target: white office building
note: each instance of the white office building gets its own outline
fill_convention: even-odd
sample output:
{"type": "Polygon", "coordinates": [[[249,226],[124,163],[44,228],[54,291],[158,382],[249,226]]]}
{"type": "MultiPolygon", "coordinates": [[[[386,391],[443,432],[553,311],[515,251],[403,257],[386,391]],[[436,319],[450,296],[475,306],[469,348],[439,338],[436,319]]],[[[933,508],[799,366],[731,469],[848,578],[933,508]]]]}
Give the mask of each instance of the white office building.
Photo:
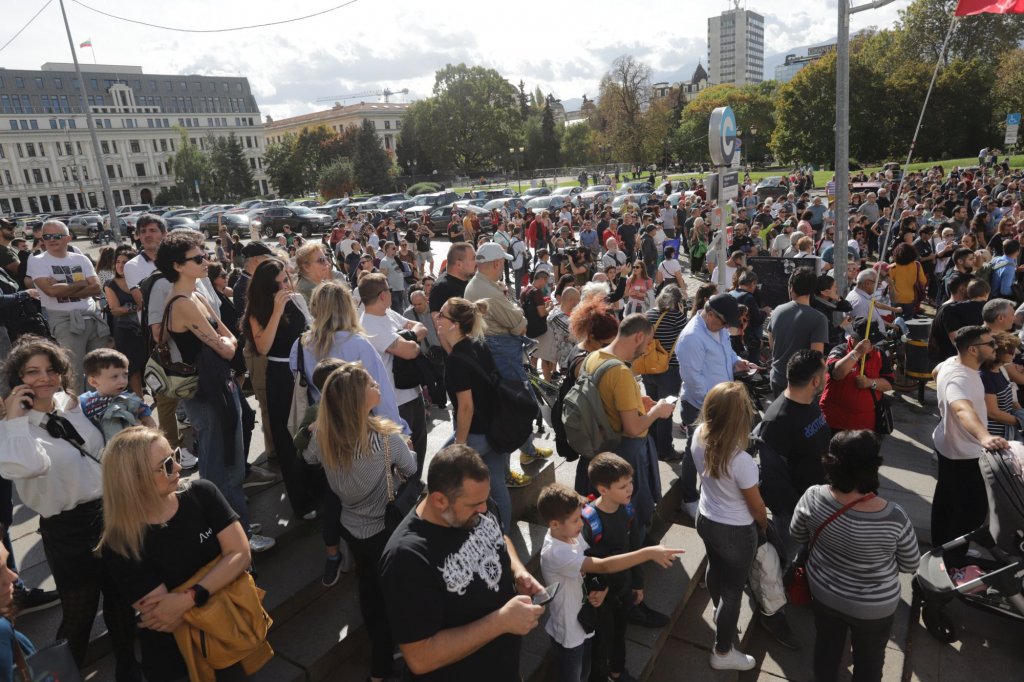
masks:
{"type": "Polygon", "coordinates": [[[0,212],[54,213],[84,208],[105,208],[100,173],[109,177],[115,204],[152,203],[161,190],[175,186],[169,162],[180,146],[180,129],[184,129],[195,144],[205,150],[207,135],[227,137],[232,132],[240,141],[254,174],[258,191],[266,195],[270,189],[263,168],[264,139],[260,113],[246,78],[144,74],[140,66],[80,65],[84,82],[80,83],[72,64],[47,63],[39,70],[0,69],[0,212]],[[80,97],[83,93],[93,114],[101,147],[101,157],[96,159],[80,97]]]}
{"type": "Polygon", "coordinates": [[[722,14],[708,19],[708,70],[709,80],[712,85],[725,84],[734,84],[738,86],[760,83],[764,80],[764,17],[756,13],[739,7],[737,2],[737,7],[722,14]]]}

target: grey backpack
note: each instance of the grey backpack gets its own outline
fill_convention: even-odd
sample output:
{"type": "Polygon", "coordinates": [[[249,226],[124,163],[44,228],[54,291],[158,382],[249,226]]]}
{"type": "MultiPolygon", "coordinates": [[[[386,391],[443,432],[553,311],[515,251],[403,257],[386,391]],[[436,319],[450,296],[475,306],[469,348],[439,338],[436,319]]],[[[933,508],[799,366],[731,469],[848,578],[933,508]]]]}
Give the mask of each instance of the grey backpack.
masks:
{"type": "Polygon", "coordinates": [[[592,459],[596,454],[616,448],[621,439],[621,433],[614,431],[606,413],[599,390],[599,383],[605,372],[611,368],[625,364],[620,359],[612,358],[601,363],[592,374],[581,367],[581,372],[575,383],[565,396],[562,408],[562,420],[567,442],[583,458],[592,459]]]}

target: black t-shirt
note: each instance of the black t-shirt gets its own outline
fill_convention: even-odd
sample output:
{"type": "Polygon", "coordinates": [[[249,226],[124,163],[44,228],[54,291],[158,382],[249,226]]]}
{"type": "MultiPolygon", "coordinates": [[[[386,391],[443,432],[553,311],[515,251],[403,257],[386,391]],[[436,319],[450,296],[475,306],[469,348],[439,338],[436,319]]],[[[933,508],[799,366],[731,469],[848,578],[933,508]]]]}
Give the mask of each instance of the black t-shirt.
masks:
{"type": "Polygon", "coordinates": [[[446,272],[436,280],[430,294],[429,301],[429,308],[431,312],[439,312],[444,304],[451,298],[456,297],[463,297],[468,282],[457,278],[446,272]]]}
{"type": "Polygon", "coordinates": [[[930,328],[928,345],[929,357],[933,362],[938,363],[956,354],[955,345],[949,340],[947,328],[949,308],[958,303],[944,303],[937,309],[930,328]]]}
{"type": "Polygon", "coordinates": [[[445,383],[452,405],[453,416],[458,414],[458,392],[470,390],[472,394],[474,409],[469,433],[482,434],[487,433],[489,423],[495,412],[495,389],[485,376],[467,362],[465,356],[471,356],[489,375],[497,370],[488,347],[481,341],[465,338],[452,347],[452,352],[445,358],[445,383]]]}
{"type": "Polygon", "coordinates": [[[637,226],[634,224],[623,224],[618,227],[618,234],[622,241],[627,251],[633,251],[635,246],[637,231],[637,226]]]}
{"type": "Polygon", "coordinates": [[[765,444],[780,458],[785,472],[772,467],[773,460],[762,455],[763,494],[769,507],[775,511],[790,514],[800,497],[808,488],[825,482],[821,458],[828,450],[831,433],[817,401],[804,405],[781,395],[769,407],[764,416],[761,437],[765,444]],[[774,479],[772,475],[783,475],[785,480],[774,479]]]}
{"type": "MultiPolygon", "coordinates": [[[[432,637],[440,631],[472,623],[498,610],[516,595],[509,557],[495,507],[491,503],[474,528],[455,528],[436,525],[411,514],[400,524],[388,542],[380,563],[382,587],[392,632],[397,643],[412,643],[432,637]]],[[[411,679],[424,682],[444,682],[478,680],[501,682],[519,682],[519,658],[521,637],[503,634],[458,662],[423,675],[411,675],[411,679]]]]}
{"type": "MultiPolygon", "coordinates": [[[[142,561],[138,562],[107,549],[102,553],[105,566],[131,604],[163,584],[169,591],[189,580],[197,571],[222,554],[216,535],[239,518],[213,483],[200,478],[178,493],[179,509],[166,524],[148,526],[142,548],[142,561]]],[[[172,634],[137,628],[141,648],[143,673],[150,682],[176,680],[187,676],[187,670],[172,634]]]]}
{"type": "Polygon", "coordinates": [[[543,292],[539,289],[535,288],[531,285],[521,293],[520,303],[527,321],[526,336],[533,339],[537,339],[547,331],[548,327],[546,318],[539,315],[537,309],[545,305],[545,298],[543,292]]]}
{"type": "MultiPolygon", "coordinates": [[[[638,527],[634,512],[623,505],[614,513],[606,513],[592,503],[590,505],[598,514],[601,524],[601,541],[595,542],[592,525],[584,518],[582,533],[589,547],[585,554],[593,557],[604,558],[623,554],[638,550],[642,547],[644,532],[638,527]]],[[[628,570],[605,575],[605,581],[609,588],[609,595],[620,595],[629,589],[643,589],[643,574],[641,565],[628,570]]]]}
{"type": "Polygon", "coordinates": [[[302,312],[294,302],[289,301],[284,308],[284,312],[278,326],[274,339],[268,352],[268,356],[288,358],[295,341],[307,327],[305,317],[302,312]]]}
{"type": "MultiPolygon", "coordinates": [[[[919,237],[913,241],[913,245],[919,256],[923,258],[930,256],[934,253],[930,240],[926,240],[919,237]]],[[[925,261],[921,263],[922,267],[926,273],[934,272],[935,262],[933,261],[925,261]]]]}
{"type": "Polygon", "coordinates": [[[985,302],[970,300],[950,304],[945,312],[943,322],[946,333],[954,332],[965,326],[979,325],[983,324],[982,312],[985,302]]]}

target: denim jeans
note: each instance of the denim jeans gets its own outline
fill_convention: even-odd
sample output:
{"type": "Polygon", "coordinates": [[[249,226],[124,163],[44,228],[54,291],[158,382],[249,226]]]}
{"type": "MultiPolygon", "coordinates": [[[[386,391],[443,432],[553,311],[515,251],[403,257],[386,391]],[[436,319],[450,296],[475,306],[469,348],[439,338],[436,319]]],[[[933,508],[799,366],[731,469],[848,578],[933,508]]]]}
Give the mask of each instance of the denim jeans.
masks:
{"type": "MultiPolygon", "coordinates": [[[[244,454],[241,419],[236,418],[233,443],[223,443],[222,430],[213,406],[203,399],[183,400],[186,412],[192,424],[197,439],[200,477],[214,483],[234,510],[239,514],[242,527],[248,532],[249,516],[246,498],[243,489],[246,459],[244,454]],[[233,461],[229,464],[225,461],[229,447],[234,450],[233,461]]],[[[239,395],[237,386],[232,380],[228,384],[235,404],[236,414],[240,414],[239,395]]]]}
{"type": "MultiPolygon", "coordinates": [[[[497,507],[503,532],[508,533],[512,520],[511,497],[505,481],[505,474],[508,467],[509,453],[498,453],[491,448],[484,434],[469,433],[467,439],[466,444],[479,454],[489,469],[490,477],[490,496],[497,507]]],[[[445,444],[445,447],[454,443],[455,439],[454,433],[445,444]]]]}
{"type": "MultiPolygon", "coordinates": [[[[678,396],[681,388],[681,377],[677,367],[671,367],[665,372],[660,374],[642,375],[643,381],[647,395],[655,401],[670,396],[678,396]]],[[[650,428],[650,433],[654,440],[659,460],[668,460],[676,457],[672,436],[673,418],[657,419],[650,428]]]]}
{"type": "Polygon", "coordinates": [[[587,682],[590,676],[591,662],[591,645],[594,637],[585,640],[581,645],[571,648],[565,648],[552,639],[552,646],[555,652],[555,666],[558,682],[587,682]]]}
{"type": "Polygon", "coordinates": [[[700,412],[700,408],[696,407],[685,401],[681,401],[681,419],[683,424],[689,427],[682,463],[679,484],[682,488],[682,498],[684,502],[695,502],[699,500],[699,494],[697,488],[697,473],[691,450],[693,429],[700,412]]]}
{"type": "Polygon", "coordinates": [[[815,601],[812,605],[815,618],[815,638],[813,668],[815,682],[832,682],[838,679],[841,662],[843,658],[848,632],[851,640],[854,682],[875,682],[881,680],[886,648],[892,628],[894,614],[882,619],[866,620],[854,618],[815,601]]]}
{"type": "MultiPolygon", "coordinates": [[[[511,335],[485,336],[486,343],[490,351],[498,372],[502,378],[510,380],[518,380],[527,383],[528,377],[523,358],[523,351],[524,337],[511,335]]],[[[533,442],[533,434],[531,433],[527,440],[519,449],[528,455],[534,455],[536,451],[533,442]]]]}
{"type": "Polygon", "coordinates": [[[720,653],[726,653],[732,648],[737,631],[737,624],[745,587],[756,552],[758,539],[755,524],[737,526],[719,523],[698,514],[696,529],[706,547],[708,559],[706,582],[716,610],[716,632],[715,649],[720,653]]]}

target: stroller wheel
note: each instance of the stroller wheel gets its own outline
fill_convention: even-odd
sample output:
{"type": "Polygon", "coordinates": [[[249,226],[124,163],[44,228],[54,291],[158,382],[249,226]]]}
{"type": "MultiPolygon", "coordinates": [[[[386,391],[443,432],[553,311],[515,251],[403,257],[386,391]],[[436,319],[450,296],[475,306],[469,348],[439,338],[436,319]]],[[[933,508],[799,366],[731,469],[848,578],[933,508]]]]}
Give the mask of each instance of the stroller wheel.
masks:
{"type": "Polygon", "coordinates": [[[925,605],[922,610],[922,619],[927,630],[935,639],[948,644],[958,641],[958,636],[956,626],[945,611],[941,607],[925,605]]]}

